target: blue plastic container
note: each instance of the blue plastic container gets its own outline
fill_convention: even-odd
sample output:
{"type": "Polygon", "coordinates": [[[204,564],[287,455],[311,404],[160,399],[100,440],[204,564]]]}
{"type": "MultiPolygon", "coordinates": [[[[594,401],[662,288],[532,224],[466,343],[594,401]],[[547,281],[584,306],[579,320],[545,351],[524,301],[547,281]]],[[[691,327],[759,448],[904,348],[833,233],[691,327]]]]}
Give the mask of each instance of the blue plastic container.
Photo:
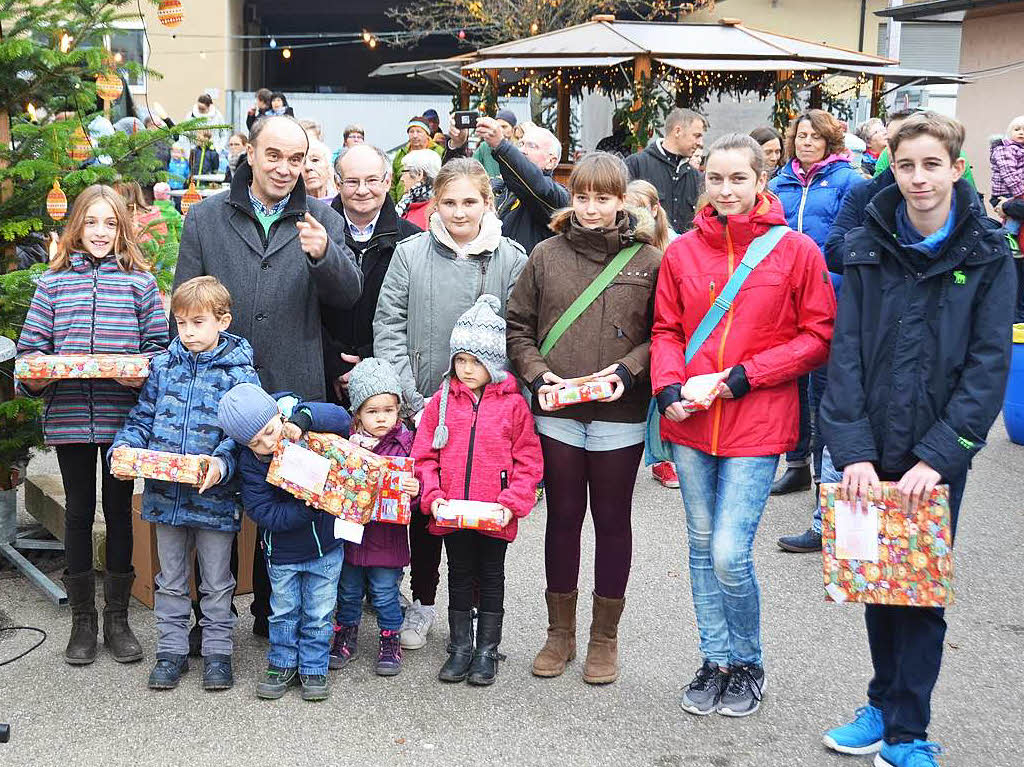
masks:
{"type": "Polygon", "coordinates": [[[1010,371],[1005,396],[1003,412],[1005,425],[1011,441],[1017,444],[1024,445],[1024,324],[1014,324],[1013,329],[1013,346],[1010,371]]]}

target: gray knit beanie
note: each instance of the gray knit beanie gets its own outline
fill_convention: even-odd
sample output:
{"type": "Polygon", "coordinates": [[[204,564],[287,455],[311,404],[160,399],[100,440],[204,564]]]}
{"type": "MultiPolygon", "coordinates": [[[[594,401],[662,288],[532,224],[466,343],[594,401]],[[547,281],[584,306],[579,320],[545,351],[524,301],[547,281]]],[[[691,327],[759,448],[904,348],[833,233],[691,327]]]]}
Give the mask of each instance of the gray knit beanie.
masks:
{"type": "Polygon", "coordinates": [[[259,386],[251,383],[241,383],[233,387],[221,398],[218,408],[218,420],[220,427],[226,435],[241,445],[248,445],[266,426],[269,421],[281,412],[277,402],[259,386]]]}
{"type": "MultiPolygon", "coordinates": [[[[452,359],[459,353],[471,354],[478,359],[488,372],[492,383],[502,382],[507,378],[506,323],[499,313],[501,306],[500,300],[494,295],[484,294],[477,299],[476,303],[459,318],[452,332],[450,346],[450,354],[452,359]]],[[[454,364],[452,363],[442,384],[441,399],[439,407],[438,426],[435,431],[432,445],[436,450],[444,447],[448,440],[448,431],[445,421],[450,378],[454,375],[454,364]]]]}
{"type": "Polygon", "coordinates": [[[402,399],[402,390],[400,381],[396,372],[393,367],[388,361],[378,358],[367,358],[362,360],[351,370],[348,388],[351,413],[356,414],[362,404],[371,397],[382,394],[393,394],[397,396],[401,405],[402,399]]]}

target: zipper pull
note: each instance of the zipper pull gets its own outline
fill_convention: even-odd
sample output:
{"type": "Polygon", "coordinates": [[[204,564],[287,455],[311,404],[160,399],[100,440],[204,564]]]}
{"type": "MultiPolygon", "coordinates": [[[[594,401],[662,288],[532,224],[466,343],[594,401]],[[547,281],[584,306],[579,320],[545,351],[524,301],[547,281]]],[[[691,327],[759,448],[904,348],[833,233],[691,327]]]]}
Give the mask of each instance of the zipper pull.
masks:
{"type": "Polygon", "coordinates": [[[715,283],[713,280],[709,282],[709,287],[710,303],[714,305],[715,297],[715,283]]]}

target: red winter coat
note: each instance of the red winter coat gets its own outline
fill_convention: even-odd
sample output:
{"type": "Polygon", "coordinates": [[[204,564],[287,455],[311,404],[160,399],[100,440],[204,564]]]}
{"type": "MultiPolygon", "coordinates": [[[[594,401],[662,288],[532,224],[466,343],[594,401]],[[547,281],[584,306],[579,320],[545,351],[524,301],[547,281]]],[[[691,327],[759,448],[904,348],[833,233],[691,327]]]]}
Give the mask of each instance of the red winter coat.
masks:
{"type": "MultiPolygon", "coordinates": [[[[519,391],[515,378],[510,374],[503,382],[486,386],[478,404],[468,387],[456,378],[443,385],[450,385],[445,422],[449,432],[448,444],[438,451],[431,446],[438,422],[440,389],[426,405],[412,450],[416,473],[421,483],[420,511],[429,514],[434,500],[439,498],[501,503],[513,513],[512,521],[500,532],[480,531],[486,535],[512,541],[517,535],[517,518],[527,516],[535,504],[535,490],[543,475],[543,461],[540,446],[529,407],[519,391]]],[[[437,536],[449,533],[452,529],[438,527],[431,516],[429,531],[437,536]]]]}
{"type": "Polygon", "coordinates": [[[654,393],[674,383],[684,383],[691,376],[723,371],[742,364],[751,391],[735,400],[718,399],[707,412],[698,413],[679,423],[661,418],[661,434],[665,440],[719,456],[734,457],[776,455],[792,449],[797,443],[799,424],[797,378],[821,366],[827,360],[836,308],[835,296],[821,251],[807,235],[787,232],[776,247],[748,276],[730,309],[687,366],[684,353],[686,343],[741,260],[750,242],[774,224],[787,224],[781,204],[773,194],[760,195],[751,214],[730,216],[725,226],[710,205],[696,215],[693,229],[676,239],[665,252],[657,285],[651,349],[651,374],[654,393]]]}

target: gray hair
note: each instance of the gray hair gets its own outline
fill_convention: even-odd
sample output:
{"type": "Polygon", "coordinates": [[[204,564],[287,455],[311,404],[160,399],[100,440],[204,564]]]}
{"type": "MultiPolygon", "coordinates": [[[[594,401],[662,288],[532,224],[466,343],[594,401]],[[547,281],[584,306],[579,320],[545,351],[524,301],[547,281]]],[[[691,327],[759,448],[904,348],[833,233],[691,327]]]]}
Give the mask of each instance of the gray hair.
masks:
{"type": "Polygon", "coordinates": [[[422,173],[427,181],[432,184],[441,168],[441,158],[434,150],[428,149],[414,150],[405,155],[402,160],[402,170],[415,171],[422,173]]]}
{"type": "Polygon", "coordinates": [[[867,144],[873,132],[877,129],[885,130],[885,125],[880,118],[870,118],[858,126],[854,134],[867,144]]]}
{"type": "Polygon", "coordinates": [[[688,108],[676,107],[669,112],[665,119],[664,130],[666,134],[672,132],[677,125],[687,127],[697,120],[701,121],[704,126],[705,130],[709,127],[709,122],[704,116],[697,112],[688,108]]]}
{"type": "Polygon", "coordinates": [[[351,147],[342,147],[339,152],[335,160],[334,166],[335,172],[338,177],[343,177],[342,170],[342,160],[348,153],[362,149],[369,149],[376,153],[381,161],[383,177],[386,179],[391,177],[392,171],[392,166],[388,157],[381,149],[374,145],[365,142],[351,147]]]}
{"type": "Polygon", "coordinates": [[[549,153],[560,160],[562,155],[562,146],[559,140],[550,130],[535,124],[529,124],[523,123],[524,127],[524,137],[529,133],[534,133],[542,137],[547,144],[549,153]]]}

